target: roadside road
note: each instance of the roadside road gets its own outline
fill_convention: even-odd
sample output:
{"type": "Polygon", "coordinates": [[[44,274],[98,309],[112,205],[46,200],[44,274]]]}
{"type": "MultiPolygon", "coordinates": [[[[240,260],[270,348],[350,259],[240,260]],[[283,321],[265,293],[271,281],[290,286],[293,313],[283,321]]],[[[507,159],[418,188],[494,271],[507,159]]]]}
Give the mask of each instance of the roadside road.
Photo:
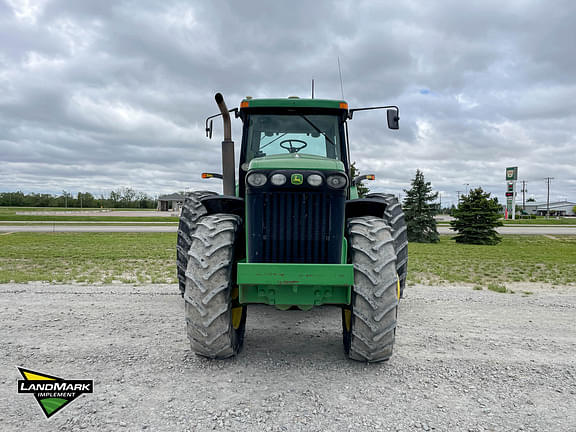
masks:
{"type": "Polygon", "coordinates": [[[0,346],[3,352],[0,373],[0,430],[5,431],[38,430],[161,431],[204,431],[208,430],[271,431],[576,431],[576,287],[544,287],[518,284],[512,287],[518,294],[502,294],[459,286],[409,286],[400,306],[395,352],[390,362],[368,365],[347,360],[342,350],[340,311],[336,308],[318,308],[309,312],[293,311],[282,312],[269,307],[249,306],[245,349],[237,358],[224,361],[210,361],[191,354],[184,330],[183,303],[176,285],[51,285],[39,284],[0,284],[0,346]],[[94,379],[94,393],[81,396],[48,421],[31,394],[17,394],[18,366],[69,379],[94,379]]]}

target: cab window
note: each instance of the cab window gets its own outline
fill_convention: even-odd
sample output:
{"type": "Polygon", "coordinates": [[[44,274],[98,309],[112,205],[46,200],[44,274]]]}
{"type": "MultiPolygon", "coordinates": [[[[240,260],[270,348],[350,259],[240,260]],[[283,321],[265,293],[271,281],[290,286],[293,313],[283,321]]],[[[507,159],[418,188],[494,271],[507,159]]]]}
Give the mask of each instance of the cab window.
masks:
{"type": "Polygon", "coordinates": [[[272,114],[252,114],[250,118],[246,156],[248,162],[254,158],[270,155],[288,154],[293,153],[315,155],[340,160],[339,118],[334,115],[272,114]]]}

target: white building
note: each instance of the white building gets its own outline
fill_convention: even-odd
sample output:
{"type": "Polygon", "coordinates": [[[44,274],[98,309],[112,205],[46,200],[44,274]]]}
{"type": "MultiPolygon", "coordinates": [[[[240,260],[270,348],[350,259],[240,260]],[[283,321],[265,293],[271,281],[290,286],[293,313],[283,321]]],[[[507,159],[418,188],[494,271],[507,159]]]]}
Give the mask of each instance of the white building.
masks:
{"type": "MultiPolygon", "coordinates": [[[[550,216],[575,216],[574,207],[576,206],[576,202],[566,201],[559,201],[555,202],[550,202],[549,204],[550,216]]],[[[545,216],[547,212],[547,202],[526,202],[525,207],[525,211],[529,214],[545,216]]]]}
{"type": "Polygon", "coordinates": [[[158,203],[157,210],[162,211],[171,211],[176,212],[180,210],[185,199],[185,195],[178,193],[172,193],[174,194],[165,195],[158,197],[158,203]]]}

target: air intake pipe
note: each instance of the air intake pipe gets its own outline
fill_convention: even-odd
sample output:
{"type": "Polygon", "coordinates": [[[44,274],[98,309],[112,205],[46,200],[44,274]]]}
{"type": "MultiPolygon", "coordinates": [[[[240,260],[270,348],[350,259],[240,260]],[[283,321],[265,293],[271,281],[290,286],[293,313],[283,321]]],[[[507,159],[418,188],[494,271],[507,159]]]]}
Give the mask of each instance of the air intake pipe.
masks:
{"type": "Polygon", "coordinates": [[[234,143],[231,138],[231,122],[229,112],[223,97],[221,93],[216,93],[215,99],[222,115],[224,130],[224,139],[222,142],[222,162],[223,184],[223,195],[235,196],[235,164],[234,143]]]}

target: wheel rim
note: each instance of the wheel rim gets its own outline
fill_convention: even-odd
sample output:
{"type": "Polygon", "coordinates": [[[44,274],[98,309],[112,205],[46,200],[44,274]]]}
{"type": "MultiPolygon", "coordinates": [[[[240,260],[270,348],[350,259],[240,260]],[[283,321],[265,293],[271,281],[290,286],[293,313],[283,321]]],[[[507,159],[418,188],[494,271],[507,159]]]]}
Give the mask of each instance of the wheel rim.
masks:
{"type": "Polygon", "coordinates": [[[235,330],[239,329],[241,325],[243,313],[243,306],[239,304],[238,299],[239,295],[239,291],[237,286],[233,288],[231,295],[232,304],[231,311],[231,317],[232,325],[235,330]]]}
{"type": "Polygon", "coordinates": [[[351,321],[352,313],[350,309],[344,309],[344,321],[345,327],[348,332],[350,332],[351,328],[351,321]]]}

